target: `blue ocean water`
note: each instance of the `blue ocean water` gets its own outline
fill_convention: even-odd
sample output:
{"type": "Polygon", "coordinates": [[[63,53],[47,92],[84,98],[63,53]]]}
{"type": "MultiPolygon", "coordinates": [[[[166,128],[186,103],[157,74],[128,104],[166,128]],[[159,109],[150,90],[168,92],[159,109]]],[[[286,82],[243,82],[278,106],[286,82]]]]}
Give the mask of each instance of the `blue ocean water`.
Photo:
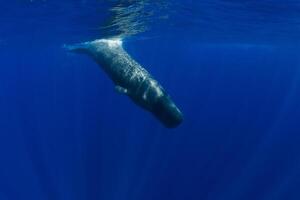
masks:
{"type": "Polygon", "coordinates": [[[0,13],[0,200],[30,199],[115,200],[156,200],[165,199],[214,200],[227,199],[298,200],[300,181],[300,53],[300,0],[294,0],[171,0],[76,0],[12,0],[1,2],[0,13]],[[136,106],[130,99],[115,92],[111,81],[89,57],[66,52],[62,45],[88,41],[111,36],[121,36],[124,41],[124,48],[161,83],[184,113],[184,122],[175,129],[166,129],[149,113],[136,106]]]}

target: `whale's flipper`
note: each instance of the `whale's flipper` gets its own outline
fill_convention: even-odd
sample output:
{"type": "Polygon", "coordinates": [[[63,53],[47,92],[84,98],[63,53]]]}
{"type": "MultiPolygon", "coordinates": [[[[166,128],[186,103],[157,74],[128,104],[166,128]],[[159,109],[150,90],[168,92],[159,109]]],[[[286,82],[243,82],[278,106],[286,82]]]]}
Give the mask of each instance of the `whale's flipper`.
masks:
{"type": "Polygon", "coordinates": [[[122,87],[118,85],[116,85],[115,88],[116,91],[121,94],[128,94],[128,90],[127,89],[122,87]]]}

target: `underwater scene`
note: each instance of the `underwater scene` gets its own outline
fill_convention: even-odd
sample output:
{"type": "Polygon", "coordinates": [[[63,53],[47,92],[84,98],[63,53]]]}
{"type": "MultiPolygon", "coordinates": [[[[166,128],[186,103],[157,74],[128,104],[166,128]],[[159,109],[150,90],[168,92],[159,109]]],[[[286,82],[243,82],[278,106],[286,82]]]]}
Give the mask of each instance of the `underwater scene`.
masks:
{"type": "Polygon", "coordinates": [[[12,0],[6,1],[2,0],[0,6],[0,200],[300,200],[300,187],[300,0],[12,0]]]}

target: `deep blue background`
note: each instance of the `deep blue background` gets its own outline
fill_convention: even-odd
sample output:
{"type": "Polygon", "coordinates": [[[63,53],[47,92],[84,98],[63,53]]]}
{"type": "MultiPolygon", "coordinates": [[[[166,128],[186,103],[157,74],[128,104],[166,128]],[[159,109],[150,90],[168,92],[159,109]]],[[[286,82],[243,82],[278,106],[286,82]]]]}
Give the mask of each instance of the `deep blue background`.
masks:
{"type": "Polygon", "coordinates": [[[62,199],[149,200],[170,199],[174,200],[229,199],[298,200],[300,181],[300,125],[300,58],[299,54],[300,12],[298,1],[201,1],[197,3],[190,1],[175,1],[170,5],[168,21],[153,23],[148,32],[125,39],[124,46],[131,55],[148,70],[165,88],[184,113],[185,117],[184,123],[176,129],[166,129],[151,115],[138,107],[124,96],[115,93],[112,83],[90,58],[65,52],[61,45],[101,38],[101,32],[98,28],[107,16],[110,3],[87,1],[13,1],[1,2],[0,19],[0,200],[31,199],[62,199]]]}

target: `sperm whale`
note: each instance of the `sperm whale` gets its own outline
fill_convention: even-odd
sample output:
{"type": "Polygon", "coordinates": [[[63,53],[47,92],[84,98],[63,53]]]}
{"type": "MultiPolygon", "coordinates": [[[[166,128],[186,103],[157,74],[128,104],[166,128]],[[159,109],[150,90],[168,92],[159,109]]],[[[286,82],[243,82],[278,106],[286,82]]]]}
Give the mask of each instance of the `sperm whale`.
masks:
{"type": "Polygon", "coordinates": [[[126,52],[123,47],[123,40],[116,38],[111,38],[109,39],[99,39],[94,41],[81,43],[73,45],[66,45],[65,47],[68,51],[86,54],[93,58],[96,62],[105,72],[108,75],[115,85],[115,90],[120,93],[128,96],[138,105],[151,113],[168,128],[177,127],[183,120],[183,114],[171,99],[170,97],[160,84],[151,76],[149,72],[145,69],[126,52]]]}

